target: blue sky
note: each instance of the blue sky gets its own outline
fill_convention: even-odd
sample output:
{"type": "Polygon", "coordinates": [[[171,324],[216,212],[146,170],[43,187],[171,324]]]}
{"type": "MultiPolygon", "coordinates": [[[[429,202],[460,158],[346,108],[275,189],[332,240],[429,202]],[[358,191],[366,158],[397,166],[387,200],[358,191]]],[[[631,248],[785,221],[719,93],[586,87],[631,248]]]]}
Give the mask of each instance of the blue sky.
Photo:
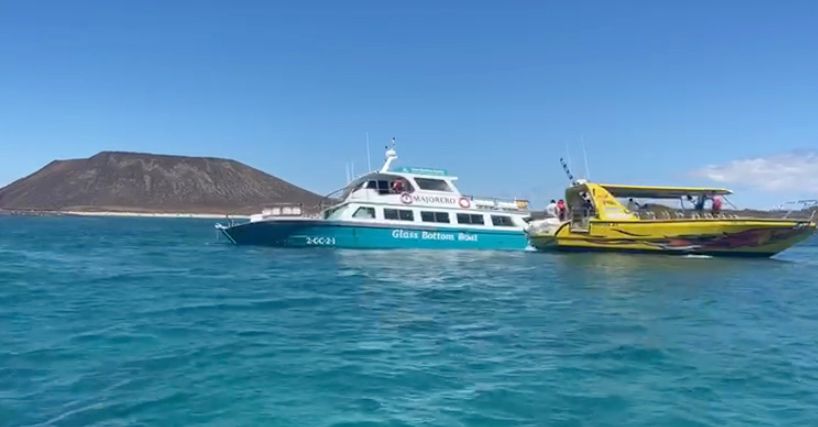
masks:
{"type": "Polygon", "coordinates": [[[76,0],[0,2],[0,185],[7,184],[57,158],[87,157],[103,149],[230,157],[318,192],[328,192],[344,184],[346,162],[355,161],[359,173],[366,165],[365,134],[369,132],[375,160],[381,161],[383,145],[395,135],[402,164],[447,168],[459,175],[465,191],[478,194],[528,197],[537,202],[559,195],[567,182],[558,163],[568,149],[579,176],[583,140],[594,180],[651,184],[717,184],[740,190],[739,203],[768,207],[784,199],[818,197],[818,1],[765,1],[387,2],[154,1],[122,2],[76,0]]]}

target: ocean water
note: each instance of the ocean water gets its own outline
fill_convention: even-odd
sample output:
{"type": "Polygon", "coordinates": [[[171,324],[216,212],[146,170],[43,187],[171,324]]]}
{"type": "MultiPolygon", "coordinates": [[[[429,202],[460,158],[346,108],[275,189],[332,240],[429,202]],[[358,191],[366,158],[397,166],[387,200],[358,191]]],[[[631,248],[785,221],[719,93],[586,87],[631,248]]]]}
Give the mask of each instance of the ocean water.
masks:
{"type": "Polygon", "coordinates": [[[209,220],[25,217],[0,217],[0,426],[205,426],[671,426],[818,425],[818,243],[814,240],[770,260],[693,258],[637,255],[458,252],[290,250],[228,246],[217,242],[209,220]]]}

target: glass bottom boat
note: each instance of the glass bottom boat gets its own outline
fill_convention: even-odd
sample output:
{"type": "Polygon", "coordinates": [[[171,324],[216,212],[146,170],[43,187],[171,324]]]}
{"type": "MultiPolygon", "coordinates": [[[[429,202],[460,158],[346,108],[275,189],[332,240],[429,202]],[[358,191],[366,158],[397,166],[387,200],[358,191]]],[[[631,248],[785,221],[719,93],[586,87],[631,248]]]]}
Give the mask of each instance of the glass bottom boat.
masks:
{"type": "Polygon", "coordinates": [[[444,170],[424,168],[393,168],[397,155],[394,148],[388,150],[385,163],[381,169],[354,180],[342,190],[337,202],[313,216],[305,215],[300,206],[287,205],[273,207],[251,217],[250,222],[227,225],[217,224],[216,228],[233,244],[288,247],[382,248],[525,250],[529,245],[524,231],[529,214],[527,200],[506,201],[462,195],[455,185],[456,177],[450,175],[444,170]]]}

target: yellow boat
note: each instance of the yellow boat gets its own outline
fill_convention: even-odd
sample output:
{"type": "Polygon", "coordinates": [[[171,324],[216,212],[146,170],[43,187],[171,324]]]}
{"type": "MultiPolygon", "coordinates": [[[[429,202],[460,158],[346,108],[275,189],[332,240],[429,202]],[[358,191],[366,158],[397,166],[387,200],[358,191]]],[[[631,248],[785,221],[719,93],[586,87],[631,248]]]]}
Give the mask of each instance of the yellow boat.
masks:
{"type": "Polygon", "coordinates": [[[717,188],[662,187],[602,184],[580,181],[566,190],[566,201],[569,211],[566,221],[550,219],[531,224],[527,232],[531,245],[540,250],[590,251],[601,250],[730,256],[746,256],[769,257],[786,249],[807,238],[815,232],[816,226],[812,219],[806,220],[739,217],[730,213],[713,213],[700,209],[684,210],[684,200],[713,198],[733,194],[729,190],[717,188]],[[628,210],[617,198],[679,200],[683,206],[681,210],[664,209],[658,214],[652,211],[628,210]]]}

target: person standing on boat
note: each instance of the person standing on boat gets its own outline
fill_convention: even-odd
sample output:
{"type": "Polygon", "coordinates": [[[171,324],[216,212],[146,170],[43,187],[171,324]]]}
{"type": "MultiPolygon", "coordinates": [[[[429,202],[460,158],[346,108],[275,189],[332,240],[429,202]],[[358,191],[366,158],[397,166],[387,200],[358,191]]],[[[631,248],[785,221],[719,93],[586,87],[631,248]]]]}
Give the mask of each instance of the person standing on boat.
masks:
{"type": "Polygon", "coordinates": [[[545,210],[546,216],[556,218],[560,215],[559,214],[556,201],[553,198],[546,207],[545,210]]]}
{"type": "Polygon", "coordinates": [[[699,195],[695,204],[695,208],[696,212],[700,214],[703,213],[706,199],[706,195],[702,194],[700,195],[699,195]]]}
{"type": "Polygon", "coordinates": [[[722,197],[714,194],[712,198],[712,216],[716,216],[720,214],[722,209],[722,197]]]}
{"type": "Polygon", "coordinates": [[[567,216],[567,212],[565,200],[561,199],[557,202],[556,207],[557,211],[557,215],[560,221],[565,221],[567,216]]]}
{"type": "Polygon", "coordinates": [[[586,218],[590,217],[594,215],[594,210],[593,204],[590,196],[586,192],[582,192],[580,195],[583,201],[583,216],[586,218]]]}

